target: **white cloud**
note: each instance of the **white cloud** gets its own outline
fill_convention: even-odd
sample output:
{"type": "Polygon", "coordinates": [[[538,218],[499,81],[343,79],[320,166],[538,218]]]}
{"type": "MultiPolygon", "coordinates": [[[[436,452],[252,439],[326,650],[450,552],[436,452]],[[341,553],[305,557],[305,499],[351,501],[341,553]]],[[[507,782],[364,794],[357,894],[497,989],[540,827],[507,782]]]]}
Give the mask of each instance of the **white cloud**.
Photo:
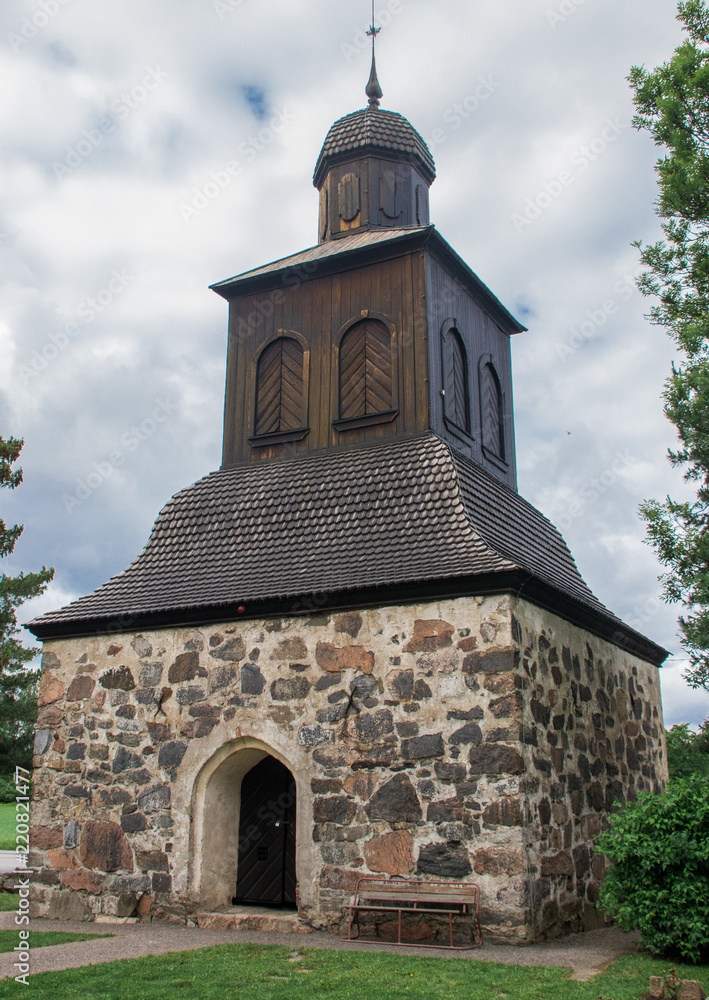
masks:
{"type": "MultiPolygon", "coordinates": [[[[0,86],[5,94],[0,209],[2,395],[0,399],[0,433],[25,435],[25,486],[5,499],[6,514],[27,524],[13,562],[28,569],[51,562],[61,581],[44,600],[55,603],[94,588],[136,556],[168,495],[219,465],[227,310],[207,284],[311,245],[316,239],[317,201],[310,176],[329,124],[363,104],[370,54],[360,34],[369,21],[369,3],[344,5],[318,0],[230,0],[219,14],[211,0],[98,3],[70,0],[16,53],[7,38],[38,10],[29,0],[5,0],[0,18],[0,86]],[[112,450],[124,448],[124,462],[71,514],[62,502],[112,450]],[[133,452],[120,442],[162,397],[174,401],[174,415],[133,452]],[[197,217],[186,223],[179,209],[233,160],[240,171],[197,217]],[[133,277],[89,322],[78,311],[107,286],[115,270],[133,277]],[[81,326],[43,369],[23,379],[19,371],[52,344],[71,321],[81,326]],[[287,110],[296,120],[253,156],[251,140],[272,116],[287,110]],[[60,178],[51,166],[74,150],[80,162],[60,178]],[[151,69],[162,76],[153,90],[133,93],[151,69]],[[246,98],[249,90],[263,95],[264,120],[246,98]],[[108,116],[115,126],[96,140],[96,128],[108,116]]],[[[674,353],[670,339],[642,317],[649,307],[628,281],[638,266],[632,240],[656,238],[654,144],[630,127],[604,133],[609,121],[627,126],[633,114],[628,69],[667,60],[681,37],[673,3],[655,0],[623,4],[593,0],[551,26],[552,0],[505,0],[483,5],[454,0],[434,8],[423,0],[379,0],[390,22],[377,40],[384,106],[405,114],[434,147],[439,176],[432,190],[432,218],[446,239],[531,329],[513,342],[520,492],[552,517],[566,515],[590,480],[612,467],[618,454],[632,456],[608,488],[571,517],[565,532],[580,569],[606,605],[635,620],[650,603],[659,609],[645,621],[644,630],[677,654],[676,610],[657,602],[657,562],[643,541],[637,503],[685,488],[664,457],[674,432],[662,415],[660,395],[674,353]],[[516,228],[511,217],[555,184],[564,169],[573,178],[528,227],[516,228]],[[593,328],[568,356],[558,353],[590,315],[593,328]],[[482,80],[492,81],[484,100],[473,102],[482,80]]],[[[671,712],[695,710],[675,666],[662,672],[671,712]]]]}

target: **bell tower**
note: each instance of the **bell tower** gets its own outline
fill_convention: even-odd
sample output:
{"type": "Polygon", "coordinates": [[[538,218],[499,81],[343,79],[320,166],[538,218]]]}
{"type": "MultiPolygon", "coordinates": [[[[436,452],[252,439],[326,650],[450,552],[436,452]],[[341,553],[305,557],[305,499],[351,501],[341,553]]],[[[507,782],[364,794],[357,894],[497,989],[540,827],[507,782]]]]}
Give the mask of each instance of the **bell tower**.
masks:
{"type": "Polygon", "coordinates": [[[434,159],[421,136],[403,115],[380,108],[381,93],[373,50],[370,77],[366,87],[368,106],[337,120],[329,130],[317,160],[313,180],[320,193],[318,246],[211,286],[230,304],[222,467],[341,451],[432,432],[510,487],[516,488],[510,336],[525,330],[429,222],[429,189],[436,175],[434,159]]]}

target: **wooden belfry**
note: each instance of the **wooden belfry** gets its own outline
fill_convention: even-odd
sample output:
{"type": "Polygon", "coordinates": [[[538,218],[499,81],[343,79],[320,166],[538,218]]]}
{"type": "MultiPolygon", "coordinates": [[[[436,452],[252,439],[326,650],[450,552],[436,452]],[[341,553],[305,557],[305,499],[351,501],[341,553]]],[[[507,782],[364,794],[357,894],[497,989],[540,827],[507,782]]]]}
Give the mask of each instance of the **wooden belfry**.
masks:
{"type": "MultiPolygon", "coordinates": [[[[615,803],[661,786],[667,775],[658,672],[666,652],[615,617],[589,590],[558,530],[516,492],[510,337],[524,329],[429,223],[429,192],[436,166],[421,136],[402,115],[383,109],[373,53],[366,107],[335,121],[318,156],[314,180],[320,194],[318,245],[214,285],[230,308],[222,467],[171,497],[158,516],[145,549],[129,567],[92,593],[28,625],[44,643],[32,807],[36,913],[80,919],[106,915],[193,922],[206,927],[254,927],[259,915],[236,913],[230,904],[298,909],[281,918],[335,931],[362,909],[361,876],[398,878],[386,891],[401,895],[403,880],[436,881],[440,892],[479,902],[485,936],[521,941],[603,923],[596,906],[604,867],[592,846],[615,803]]],[[[417,940],[437,944],[442,932],[434,913],[415,929],[417,940]]],[[[391,914],[376,914],[370,932],[391,940],[391,914]]]]}
{"type": "Polygon", "coordinates": [[[350,449],[432,431],[512,488],[516,485],[509,336],[524,329],[429,224],[429,188],[435,178],[435,165],[426,144],[405,117],[380,107],[381,93],[373,51],[367,107],[337,121],[329,131],[317,162],[313,182],[320,192],[319,246],[212,286],[230,305],[223,466],[350,449]]]}

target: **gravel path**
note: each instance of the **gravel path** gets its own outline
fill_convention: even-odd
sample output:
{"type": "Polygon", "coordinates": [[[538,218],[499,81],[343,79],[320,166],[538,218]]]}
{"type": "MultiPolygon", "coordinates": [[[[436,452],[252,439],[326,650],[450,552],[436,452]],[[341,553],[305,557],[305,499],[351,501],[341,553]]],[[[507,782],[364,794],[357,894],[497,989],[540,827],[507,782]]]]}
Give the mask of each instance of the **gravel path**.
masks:
{"type": "MultiPolygon", "coordinates": [[[[634,952],[636,935],[627,934],[615,928],[606,928],[564,938],[545,944],[524,946],[484,944],[481,949],[454,952],[436,949],[399,948],[391,946],[344,943],[332,935],[316,932],[305,935],[239,931],[218,931],[159,924],[119,924],[89,923],[36,919],[29,924],[29,931],[62,931],[97,934],[110,933],[113,937],[31,949],[31,974],[104,963],[122,959],[204,948],[226,943],[254,943],[287,945],[295,949],[314,948],[367,951],[380,950],[417,955],[535,966],[559,966],[573,969],[573,979],[588,981],[620,955],[634,952]]],[[[0,980],[15,975],[13,953],[0,954],[0,980]]],[[[0,929],[14,929],[14,913],[1,913],[0,929]]]]}

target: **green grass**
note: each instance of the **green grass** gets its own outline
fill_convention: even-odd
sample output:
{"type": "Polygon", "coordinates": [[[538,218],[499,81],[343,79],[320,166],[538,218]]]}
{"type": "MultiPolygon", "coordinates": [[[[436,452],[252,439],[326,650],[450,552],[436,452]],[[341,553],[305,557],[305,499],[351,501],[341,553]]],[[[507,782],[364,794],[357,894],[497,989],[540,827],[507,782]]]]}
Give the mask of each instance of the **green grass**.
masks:
{"type": "Polygon", "coordinates": [[[16,847],[16,832],[15,828],[16,824],[16,808],[15,803],[4,803],[0,805],[0,850],[14,850],[16,847]]]}
{"type": "Polygon", "coordinates": [[[0,912],[17,911],[19,900],[19,895],[4,892],[0,892],[0,912]]]}
{"type": "MultiPolygon", "coordinates": [[[[55,945],[70,942],[86,940],[95,937],[109,937],[113,935],[102,935],[75,933],[58,931],[46,932],[37,932],[31,931],[29,939],[30,949],[55,945]]],[[[19,943],[18,930],[0,930],[0,953],[12,951],[19,943]]]]}
{"type": "MultiPolygon", "coordinates": [[[[131,960],[37,975],[22,992],[23,997],[51,1000],[121,1000],[130,995],[146,1000],[175,1000],[181,996],[193,1000],[222,1000],[226,997],[244,997],[250,1000],[494,1000],[507,997],[511,1000],[598,1000],[599,996],[620,1000],[636,1000],[649,989],[649,977],[669,967],[670,963],[639,956],[624,956],[587,984],[569,980],[568,969],[510,966],[458,958],[445,959],[376,952],[333,951],[254,945],[223,945],[212,948],[131,960]]],[[[709,987],[709,967],[674,966],[686,978],[699,979],[706,991],[709,987]]],[[[17,985],[13,980],[0,981],[0,998],[17,997],[17,985]]]]}

